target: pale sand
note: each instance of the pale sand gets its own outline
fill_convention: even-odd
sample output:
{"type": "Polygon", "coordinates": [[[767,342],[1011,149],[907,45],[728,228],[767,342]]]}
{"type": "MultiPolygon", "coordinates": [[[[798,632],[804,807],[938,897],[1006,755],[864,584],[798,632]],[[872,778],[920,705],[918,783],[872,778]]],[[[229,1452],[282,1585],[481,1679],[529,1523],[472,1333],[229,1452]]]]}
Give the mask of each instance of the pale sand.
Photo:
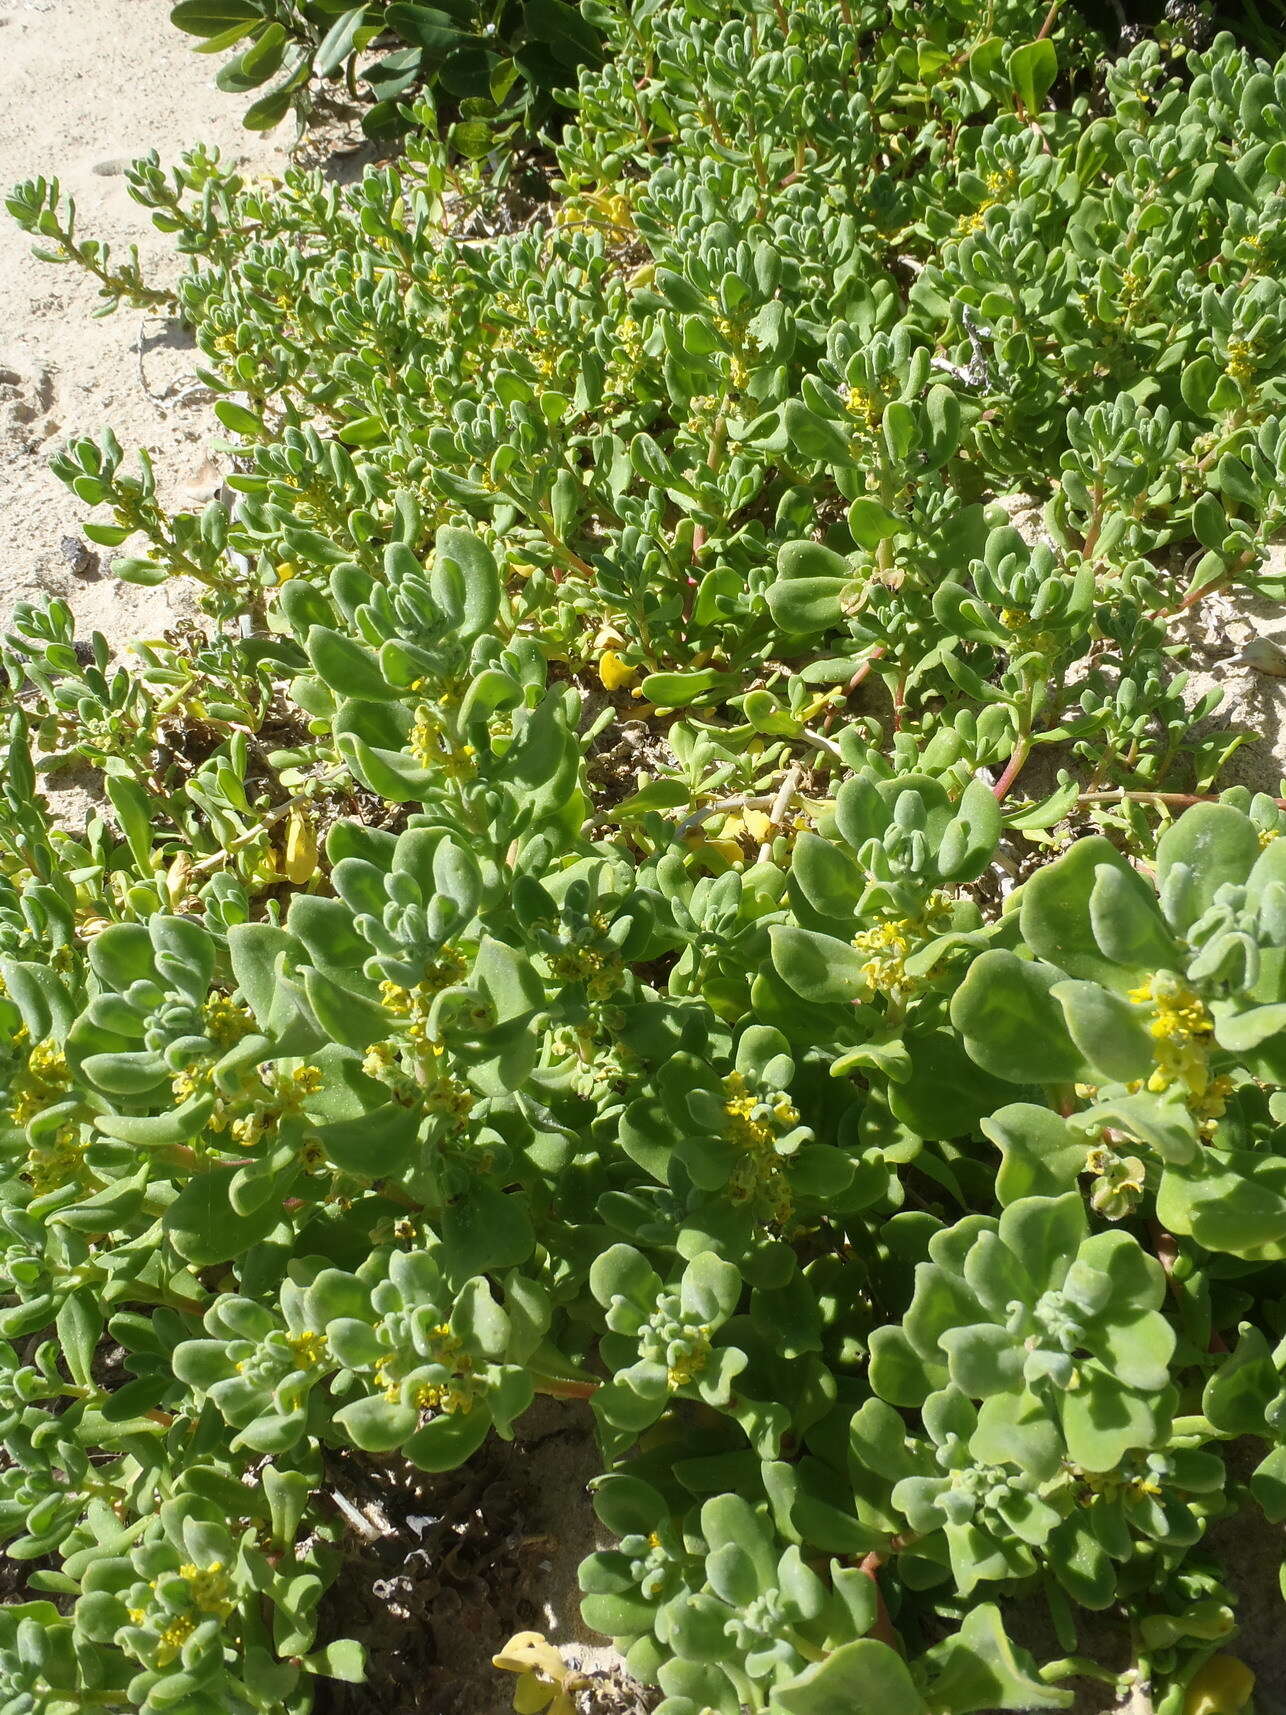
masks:
{"type": "MultiPolygon", "coordinates": [[[[78,268],[52,266],[34,259],[28,238],[0,208],[0,602],[5,621],[13,600],[51,593],[72,596],[83,635],[98,627],[116,644],[147,634],[164,624],[171,607],[166,594],[73,575],[59,545],[87,517],[107,518],[84,507],[47,469],[48,456],[68,437],[113,428],[127,452],[141,445],[153,455],[165,499],[187,508],[211,498],[220,478],[209,447],[221,434],[193,374],[197,354],[174,325],[127,308],[95,321],[97,284],[78,268]]],[[[166,164],[199,142],[218,147],[248,173],[280,171],[293,133],[289,123],[267,138],[241,129],[243,102],[212,87],[220,60],[198,55],[169,22],[169,0],[0,0],[0,192],[25,179],[56,176],[78,204],[78,236],[105,239],[123,256],[136,243],[146,276],[165,286],[182,271],[168,240],[128,193],[123,168],[153,148],[166,164]]]]}

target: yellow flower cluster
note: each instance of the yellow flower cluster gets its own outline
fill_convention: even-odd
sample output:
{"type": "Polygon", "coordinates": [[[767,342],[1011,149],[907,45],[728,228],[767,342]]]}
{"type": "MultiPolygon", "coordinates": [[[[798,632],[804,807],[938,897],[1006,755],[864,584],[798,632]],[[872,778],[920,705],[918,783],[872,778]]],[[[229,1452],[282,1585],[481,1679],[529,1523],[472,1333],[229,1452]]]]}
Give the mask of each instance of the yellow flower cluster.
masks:
{"type": "Polygon", "coordinates": [[[633,388],[646,362],[643,329],[633,317],[627,315],[618,323],[615,331],[617,343],[610,360],[605,393],[613,401],[629,402],[633,388]]]}
{"type": "Polygon", "coordinates": [[[852,938],[855,949],[870,954],[861,967],[861,973],[872,989],[878,992],[890,994],[909,986],[904,964],[914,946],[909,931],[911,927],[909,920],[901,919],[879,925],[873,929],[859,932],[852,938]]]}
{"type": "Polygon", "coordinates": [[[79,1179],[83,1171],[85,1146],[80,1140],[80,1126],[73,1124],[58,1127],[51,1137],[46,1137],[28,1151],[23,1173],[36,1195],[41,1196],[79,1179]]]}
{"type": "Polygon", "coordinates": [[[960,239],[979,231],[984,227],[986,213],[1017,187],[1017,173],[1011,169],[1004,173],[993,171],[987,174],[984,181],[987,194],[976,210],[959,217],[952,234],[953,238],[960,239]]]}
{"type": "Polygon", "coordinates": [[[1082,1505],[1093,1505],[1099,1502],[1109,1503],[1119,1499],[1136,1500],[1159,1496],[1163,1491],[1151,1473],[1113,1470],[1108,1472],[1093,1472],[1074,1467],[1074,1475],[1083,1488],[1082,1505]]]}
{"type": "Polygon", "coordinates": [[[15,1078],[12,1106],[12,1118],[15,1125],[24,1126],[40,1112],[65,1097],[70,1087],[70,1075],[65,1056],[51,1038],[32,1046],[25,1068],[20,1069],[15,1078]]]}
{"type": "Polygon", "coordinates": [[[448,1120],[455,1129],[459,1129],[471,1116],[476,1099],[473,1091],[460,1080],[450,1075],[445,1075],[429,1086],[424,1093],[424,1103],[427,1111],[436,1116],[448,1120]]]}
{"type": "Polygon", "coordinates": [[[207,998],[202,1008],[206,1034],[220,1050],[226,1051],[244,1038],[256,1028],[254,1019],[248,1008],[217,992],[207,998]]]}
{"type": "Polygon", "coordinates": [[[870,430],[877,427],[881,419],[884,401],[871,390],[851,383],[846,389],[845,406],[847,413],[870,430]]]}
{"type": "Polygon", "coordinates": [[[772,1145],[780,1130],[788,1130],[799,1123],[798,1111],[784,1094],[777,1093],[772,1104],[764,1104],[750,1094],[743,1074],[735,1070],[722,1080],[725,1097],[724,1111],[727,1118],[725,1133],[729,1140],[741,1147],[752,1150],[772,1145]],[[772,1120],[753,1118],[756,1108],[770,1105],[772,1120]]]}
{"type": "Polygon", "coordinates": [[[189,1614],[179,1614],[169,1621],[159,1634],[161,1647],[157,1654],[158,1665],[165,1666],[181,1652],[183,1646],[197,1628],[197,1621],[189,1614]]]}
{"type": "Polygon", "coordinates": [[[741,1072],[734,1071],[721,1080],[724,1093],[724,1138],[743,1153],[730,1176],[727,1189],[733,1203],[756,1203],[770,1223],[785,1225],[793,1214],[793,1193],[776,1147],[777,1139],[800,1123],[798,1112],[785,1094],[778,1091],[767,1101],[752,1095],[741,1072]]]}
{"type": "Polygon", "coordinates": [[[1163,1093],[1177,1083],[1194,1099],[1204,1096],[1209,1085],[1208,1046],[1205,1040],[1213,1030],[1213,1022],[1199,996],[1172,977],[1162,975],[1151,979],[1129,991],[1129,1000],[1135,1004],[1152,1008],[1152,1016],[1148,1024],[1156,1066],[1147,1081],[1147,1088],[1154,1093],[1163,1093]]]}
{"type": "MultiPolygon", "coordinates": [[[[472,1410],[479,1388],[478,1378],[473,1375],[473,1361],[448,1323],[439,1323],[431,1331],[428,1342],[433,1362],[455,1372],[447,1381],[439,1383],[423,1382],[415,1387],[411,1402],[422,1412],[440,1412],[447,1415],[466,1414],[472,1410]]],[[[401,1398],[401,1381],[397,1372],[406,1364],[401,1353],[393,1352],[381,1357],[374,1366],[375,1381],[387,1402],[396,1404],[401,1398]]]]}
{"type": "Polygon", "coordinates": [[[870,955],[861,967],[861,974],[874,992],[895,996],[914,987],[920,979],[908,977],[905,967],[908,958],[920,943],[941,932],[946,926],[953,903],[944,893],[935,892],[929,896],[919,917],[891,920],[853,935],[852,946],[870,955]]]}
{"type": "MultiPolygon", "coordinates": [[[[470,966],[464,953],[448,944],[441,949],[438,958],[427,968],[424,980],[411,989],[387,979],[380,984],[380,1000],[403,1024],[397,1037],[373,1044],[364,1052],[363,1069],[366,1075],[399,1086],[407,1096],[434,1077],[440,1089],[459,1092],[465,1089],[436,1068],[434,1063],[444,1055],[443,1045],[429,1036],[428,1019],[436,995],[466,977],[470,966]],[[415,1081],[401,1071],[400,1053],[406,1047],[414,1056],[415,1081]]],[[[459,1107],[459,1102],[446,1093],[438,1098],[438,1107],[459,1107]]],[[[473,1096],[468,1094],[468,1109],[472,1108],[473,1096]]]]}
{"type": "Polygon", "coordinates": [[[324,1080],[321,1070],[314,1065],[306,1064],[283,1076],[279,1075],[276,1081],[276,1095],[281,1112],[297,1111],[308,1096],[315,1094],[322,1088],[324,1080]]]}
{"type": "Polygon", "coordinates": [[[593,947],[582,947],[548,955],[550,974],[561,983],[585,982],[588,997],[592,1000],[604,1000],[619,987],[623,972],[622,960],[617,953],[593,947]]]}
{"type": "Polygon", "coordinates": [[[708,435],[720,413],[724,402],[718,395],[701,395],[692,397],[688,402],[689,414],[684,425],[687,432],[696,436],[708,435]]]}
{"type": "Polygon", "coordinates": [[[380,983],[380,998],[384,1005],[402,1017],[417,1017],[427,1016],[429,1005],[439,992],[463,980],[469,969],[468,960],[461,951],[448,943],[441,948],[438,956],[426,969],[423,980],[412,989],[388,980],[380,983]]]}
{"type": "Polygon", "coordinates": [[[193,1602],[203,1612],[225,1620],[235,1607],[230,1581],[222,1561],[215,1561],[203,1569],[190,1562],[179,1567],[179,1574],[189,1586],[193,1602]]]}
{"type": "Polygon", "coordinates": [[[422,1412],[450,1415],[466,1415],[473,1409],[475,1398],[470,1386],[464,1379],[454,1380],[444,1384],[422,1383],[415,1389],[414,1404],[422,1412]]]}
{"type": "Polygon", "coordinates": [[[1179,1086],[1190,1111],[1199,1122],[1202,1135],[1209,1136],[1224,1113],[1232,1085],[1229,1076],[1211,1076],[1209,1064],[1210,1041],[1214,1022],[1199,996],[1173,976],[1165,972],[1129,991],[1130,1002],[1152,1009],[1148,1030],[1153,1042],[1155,1068],[1145,1083],[1148,1090],[1160,1094],[1179,1086]]]}
{"type": "Polygon", "coordinates": [[[1100,1144],[1088,1153],[1084,1171],[1095,1176],[1090,1193],[1091,1206],[1108,1220],[1118,1220],[1131,1213],[1145,1190],[1145,1166],[1137,1156],[1119,1156],[1108,1144],[1100,1144]]]}
{"type": "Polygon", "coordinates": [[[276,1075],[266,1099],[264,1086],[251,1083],[243,1085],[240,1100],[254,1103],[252,1111],[231,1119],[222,1111],[224,1105],[221,1099],[209,1123],[213,1130],[227,1129],[238,1148],[251,1148],[268,1132],[275,1129],[281,1118],[299,1112],[308,1096],[316,1093],[322,1087],[323,1075],[317,1066],[304,1065],[288,1073],[276,1075]]]}
{"type": "Polygon", "coordinates": [[[382,1080],[390,1079],[397,1066],[399,1053],[397,1045],[390,1041],[382,1041],[371,1045],[365,1051],[362,1064],[363,1073],[369,1077],[382,1080]]]}
{"type": "Polygon", "coordinates": [[[323,1333],[311,1330],[304,1330],[298,1333],[286,1335],[285,1342],[299,1367],[303,1369],[312,1369],[320,1366],[330,1354],[326,1338],[323,1333]]]}
{"type": "Polygon", "coordinates": [[[1253,360],[1254,348],[1250,342],[1234,337],[1227,342],[1227,354],[1226,371],[1230,378],[1238,382],[1244,382],[1254,374],[1256,365],[1253,360]]]}
{"type": "Polygon", "coordinates": [[[674,1389],[687,1385],[706,1369],[711,1353],[709,1336],[703,1332],[693,1344],[692,1349],[678,1356],[667,1369],[667,1378],[669,1386],[674,1389]]]}
{"type": "Polygon", "coordinates": [[[468,744],[459,745],[448,732],[440,709],[429,703],[421,703],[416,708],[415,719],[408,741],[408,747],[414,759],[424,767],[437,769],[450,779],[456,780],[468,777],[474,772],[475,747],[468,744]]]}
{"type": "MultiPolygon", "coordinates": [[[[207,1092],[211,1084],[210,1067],[194,1064],[175,1073],[171,1080],[171,1089],[176,1104],[181,1104],[197,1096],[207,1092]]],[[[212,1116],[209,1123],[211,1128],[215,1130],[223,1129],[223,1125],[212,1116]]]]}

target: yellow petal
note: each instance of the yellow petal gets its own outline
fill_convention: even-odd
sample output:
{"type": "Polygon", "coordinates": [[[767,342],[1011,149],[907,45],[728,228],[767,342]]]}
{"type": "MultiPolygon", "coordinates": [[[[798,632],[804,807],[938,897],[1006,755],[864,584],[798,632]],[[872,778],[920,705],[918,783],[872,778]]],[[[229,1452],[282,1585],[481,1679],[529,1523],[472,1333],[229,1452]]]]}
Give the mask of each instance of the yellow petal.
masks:
{"type": "Polygon", "coordinates": [[[304,805],[297,803],[291,807],[287,820],[284,856],[284,871],[287,879],[297,885],[304,885],[316,875],[318,848],[315,830],[307,809],[304,805]]]}
{"type": "Polygon", "coordinates": [[[609,693],[614,693],[631,685],[637,676],[637,669],[623,661],[615,651],[607,650],[601,655],[598,666],[598,673],[602,684],[609,693]]]}
{"type": "Polygon", "coordinates": [[[276,566],[276,576],[278,584],[283,584],[297,575],[298,567],[293,561],[283,561],[276,566]]]}
{"type": "Polygon", "coordinates": [[[1246,1708],[1255,1686],[1255,1674],[1245,1663],[1231,1656],[1221,1654],[1213,1657],[1202,1666],[1189,1684],[1183,1707],[1183,1715],[1237,1715],[1246,1708]]]}

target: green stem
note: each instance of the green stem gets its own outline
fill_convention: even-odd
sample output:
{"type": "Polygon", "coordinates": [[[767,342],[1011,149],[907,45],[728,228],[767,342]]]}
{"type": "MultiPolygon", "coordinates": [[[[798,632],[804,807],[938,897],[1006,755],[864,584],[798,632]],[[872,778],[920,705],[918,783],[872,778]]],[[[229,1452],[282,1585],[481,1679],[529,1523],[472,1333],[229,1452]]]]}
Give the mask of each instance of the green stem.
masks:
{"type": "MultiPolygon", "coordinates": [[[[1169,804],[1186,807],[1196,804],[1219,801],[1216,794],[1195,794],[1173,793],[1142,790],[1111,789],[1081,793],[1076,800],[1079,805],[1094,803],[1114,803],[1130,801],[1169,804]]],[[[1279,809],[1286,810],[1286,799],[1273,799],[1279,809]]]]}
{"type": "Polygon", "coordinates": [[[1039,1669],[1039,1678],[1047,1684],[1074,1677],[1085,1678],[1116,1688],[1120,1685],[1120,1676],[1085,1657],[1073,1656],[1049,1662],[1039,1669]]]}
{"type": "Polygon", "coordinates": [[[571,1399],[587,1400],[603,1385],[598,1381],[540,1375],[536,1375],[532,1377],[535,1392],[549,1397],[571,1399]]]}
{"type": "Polygon", "coordinates": [[[811,1662],[822,1661],[826,1656],[826,1651],[810,1643],[801,1637],[795,1628],[787,1628],[784,1635],[794,1649],[807,1660],[811,1662]]]}

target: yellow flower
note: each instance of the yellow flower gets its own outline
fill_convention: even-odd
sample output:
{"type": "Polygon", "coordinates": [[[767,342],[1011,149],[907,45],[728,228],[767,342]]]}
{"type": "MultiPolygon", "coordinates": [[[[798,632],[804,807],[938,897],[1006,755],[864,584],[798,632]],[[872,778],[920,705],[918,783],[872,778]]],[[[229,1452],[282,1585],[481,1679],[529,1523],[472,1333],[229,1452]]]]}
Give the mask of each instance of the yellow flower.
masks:
{"type": "Polygon", "coordinates": [[[672,1389],[677,1389],[690,1383],[706,1369],[711,1355],[708,1334],[702,1333],[696,1341],[692,1350],[679,1356],[667,1370],[667,1382],[672,1389]]]}
{"type": "Polygon", "coordinates": [[[1152,1009],[1147,1028],[1153,1040],[1154,1070],[1146,1081],[1148,1090],[1159,1094],[1180,1085],[1191,1104],[1203,1104],[1211,1088],[1208,1038],[1213,1031],[1213,1021],[1200,997],[1170,973],[1160,973],[1128,992],[1131,1003],[1152,1009]]]}
{"type": "Polygon", "coordinates": [[[157,1660],[160,1665],[168,1665],[180,1652],[183,1646],[196,1629],[197,1623],[190,1615],[180,1614],[171,1619],[160,1633],[160,1641],[161,1647],[157,1655],[157,1660]]]}
{"type": "Polygon", "coordinates": [[[206,1033],[219,1049],[225,1050],[233,1046],[254,1030],[255,1021],[247,1008],[232,1001],[229,997],[216,992],[208,997],[202,1008],[206,1033]]]}
{"type": "Polygon", "coordinates": [[[1253,357],[1254,349],[1250,342],[1235,338],[1228,341],[1226,370],[1229,377],[1239,382],[1247,380],[1253,375],[1255,368],[1253,357]]]}
{"type": "Polygon", "coordinates": [[[960,217],[955,226],[952,236],[958,239],[966,237],[982,229],[985,223],[985,208],[991,204],[984,204],[982,209],[960,217]]]}
{"type": "Polygon", "coordinates": [[[316,1094],[323,1086],[324,1078],[320,1068],[307,1064],[277,1078],[276,1093],[281,1113],[298,1111],[308,1096],[316,1094]]]}
{"type": "Polygon", "coordinates": [[[235,1607],[230,1581],[222,1561],[213,1561],[209,1567],[203,1569],[190,1562],[179,1567],[179,1574],[189,1586],[193,1602],[201,1611],[225,1619],[235,1607]]]}
{"type": "Polygon", "coordinates": [[[910,926],[907,920],[897,920],[882,924],[870,930],[858,932],[853,938],[854,948],[870,955],[861,967],[862,975],[873,990],[890,994],[904,987],[907,982],[905,962],[911,951],[911,941],[907,932],[910,926]]]}
{"type": "Polygon", "coordinates": [[[759,1219],[781,1227],[789,1223],[794,1209],[793,1194],[776,1141],[799,1124],[799,1113],[785,1093],[777,1090],[762,1098],[751,1094],[742,1073],[735,1071],[723,1078],[724,1106],[724,1138],[742,1153],[728,1177],[727,1194],[736,1205],[752,1205],[759,1219]]]}
{"type": "Polygon", "coordinates": [[[298,1333],[286,1335],[285,1341],[300,1369],[310,1369],[318,1367],[328,1355],[328,1347],[325,1334],[311,1330],[304,1330],[298,1333]]]}
{"type": "Polygon", "coordinates": [[[70,1073],[63,1052],[51,1038],[37,1043],[31,1048],[26,1065],[16,1074],[11,1105],[13,1124],[23,1127],[39,1113],[63,1097],[70,1088],[70,1073]]]}

